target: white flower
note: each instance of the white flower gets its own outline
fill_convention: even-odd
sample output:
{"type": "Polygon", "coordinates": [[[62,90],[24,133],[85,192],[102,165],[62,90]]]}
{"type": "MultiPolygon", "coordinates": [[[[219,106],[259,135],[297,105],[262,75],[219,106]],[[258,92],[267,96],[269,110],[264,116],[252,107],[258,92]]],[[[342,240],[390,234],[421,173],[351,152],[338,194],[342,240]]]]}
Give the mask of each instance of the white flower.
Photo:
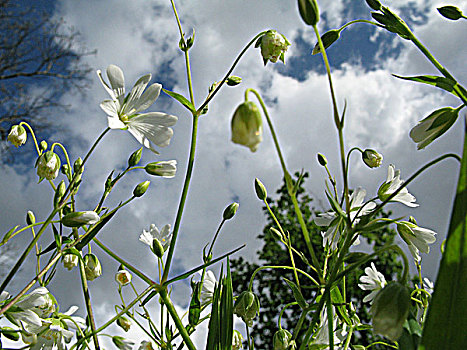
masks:
{"type": "Polygon", "coordinates": [[[153,242],[156,238],[160,242],[162,246],[164,251],[169,247],[171,240],[172,236],[172,232],[170,231],[171,225],[167,224],[163,227],[161,231],[153,224],[151,224],[149,231],[143,229],[143,233],[140,235],[139,240],[144,243],[148,245],[153,251],[153,242]]]}
{"type": "Polygon", "coordinates": [[[157,153],[152,147],[150,142],[162,147],[168,146],[174,131],[170,127],[176,123],[177,117],[160,112],[138,113],[148,108],[154,103],[159,95],[162,88],[161,84],[152,84],[143,92],[151,79],[151,74],[144,75],[137,81],[129,94],[125,97],[124,76],[122,70],[118,67],[114,65],[110,65],[107,69],[107,75],[110,83],[110,87],[104,80],[100,70],[96,71],[102,84],[109,94],[112,99],[103,101],[100,106],[108,116],[108,126],[112,129],[127,129],[141,144],[157,153]]]}
{"type": "Polygon", "coordinates": [[[123,350],[131,350],[133,345],[135,344],[134,342],[128,339],[124,338],[120,336],[113,336],[112,339],[113,343],[117,346],[118,349],[123,350]]]}
{"type": "MultiPolygon", "coordinates": [[[[405,182],[400,179],[400,170],[395,170],[395,166],[391,164],[388,168],[388,173],[386,182],[383,183],[378,190],[378,196],[381,201],[385,200],[401,186],[405,182]]],[[[410,207],[416,207],[419,205],[415,203],[416,199],[414,196],[409,193],[405,186],[396,196],[391,199],[391,201],[396,201],[404,204],[410,207]]]]}
{"type": "Polygon", "coordinates": [[[364,302],[368,302],[372,303],[375,297],[382,288],[386,285],[386,281],[384,275],[377,270],[373,262],[372,262],[370,267],[366,267],[365,270],[366,275],[361,276],[360,279],[361,284],[357,285],[363,290],[368,290],[372,292],[365,296],[363,300],[364,302]]]}
{"type": "Polygon", "coordinates": [[[120,286],[124,286],[130,283],[132,279],[132,275],[126,270],[120,270],[116,273],[115,278],[116,282],[119,283],[120,286]]]}
{"type": "Polygon", "coordinates": [[[203,283],[201,291],[201,296],[200,300],[202,305],[205,305],[211,303],[212,301],[213,296],[215,288],[217,282],[216,278],[214,274],[211,270],[207,270],[206,273],[203,283]]]}
{"type": "MultiPolygon", "coordinates": [[[[332,211],[318,214],[319,215],[315,220],[316,225],[328,227],[327,231],[321,233],[323,237],[323,246],[325,247],[329,244],[332,250],[336,250],[339,237],[339,229],[341,218],[337,216],[335,212],[332,211]]],[[[372,211],[375,207],[377,205],[371,201],[362,207],[366,193],[365,189],[358,187],[352,194],[350,197],[350,219],[354,224],[358,223],[360,216],[366,215],[372,211]]],[[[358,245],[360,242],[358,238],[354,241],[354,245],[358,245]]]]}
{"type": "Polygon", "coordinates": [[[26,144],[25,143],[27,139],[27,135],[26,131],[23,126],[19,125],[13,125],[11,129],[9,134],[8,135],[7,140],[12,143],[15,147],[18,147],[24,144],[26,144]]]}
{"type": "Polygon", "coordinates": [[[430,250],[428,246],[436,241],[435,236],[437,232],[424,228],[420,227],[413,223],[406,221],[402,221],[397,223],[397,230],[401,237],[407,244],[415,260],[420,261],[419,251],[428,254],[430,250]]]}

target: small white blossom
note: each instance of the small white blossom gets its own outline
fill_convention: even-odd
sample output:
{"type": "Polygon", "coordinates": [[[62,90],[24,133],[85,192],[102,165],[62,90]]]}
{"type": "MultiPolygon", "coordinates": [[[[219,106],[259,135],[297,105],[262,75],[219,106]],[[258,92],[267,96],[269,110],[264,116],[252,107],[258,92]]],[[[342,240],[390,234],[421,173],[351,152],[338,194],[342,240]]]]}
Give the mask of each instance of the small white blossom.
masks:
{"type": "Polygon", "coordinates": [[[201,291],[201,296],[200,300],[202,305],[205,305],[212,302],[212,300],[215,288],[217,282],[216,278],[214,274],[211,270],[207,270],[206,273],[203,283],[201,291]]]}
{"type": "Polygon", "coordinates": [[[415,224],[411,222],[406,221],[397,222],[397,230],[401,237],[407,244],[415,260],[420,261],[421,258],[418,251],[428,254],[430,250],[429,245],[436,241],[436,232],[425,228],[420,227],[415,224]]]}
{"type": "Polygon", "coordinates": [[[142,145],[156,153],[159,153],[151,146],[151,142],[160,147],[168,146],[174,131],[170,127],[176,123],[177,117],[160,112],[138,113],[148,108],[155,102],[159,95],[162,88],[161,84],[152,84],[144,91],[146,87],[151,79],[151,74],[144,75],[137,81],[129,94],[125,97],[124,76],[122,70],[118,67],[114,65],[110,65],[107,69],[107,76],[109,80],[110,86],[104,81],[100,70],[96,71],[102,84],[109,94],[112,99],[103,101],[100,106],[108,116],[108,126],[112,129],[124,129],[129,131],[142,145]]]}
{"type": "MultiPolygon", "coordinates": [[[[378,196],[381,201],[385,200],[396,191],[399,187],[403,185],[404,181],[400,179],[400,170],[395,170],[395,166],[391,164],[388,168],[388,173],[386,182],[383,183],[378,190],[378,196]]],[[[391,201],[396,201],[406,205],[410,207],[416,207],[419,205],[415,203],[416,199],[414,196],[409,193],[405,186],[398,194],[391,199],[391,201]]]]}
{"type": "Polygon", "coordinates": [[[153,251],[153,242],[156,238],[161,244],[164,250],[164,251],[169,247],[172,237],[172,232],[170,231],[171,225],[167,224],[163,227],[161,231],[153,224],[151,224],[149,230],[150,231],[143,230],[143,233],[140,235],[139,240],[144,243],[148,245],[153,251]]]}
{"type": "Polygon", "coordinates": [[[382,288],[386,285],[386,281],[384,275],[377,270],[373,262],[372,262],[370,267],[366,267],[365,270],[366,275],[361,276],[360,279],[361,284],[357,285],[363,290],[368,290],[372,292],[365,296],[363,300],[364,302],[368,302],[372,303],[375,297],[382,288]]]}

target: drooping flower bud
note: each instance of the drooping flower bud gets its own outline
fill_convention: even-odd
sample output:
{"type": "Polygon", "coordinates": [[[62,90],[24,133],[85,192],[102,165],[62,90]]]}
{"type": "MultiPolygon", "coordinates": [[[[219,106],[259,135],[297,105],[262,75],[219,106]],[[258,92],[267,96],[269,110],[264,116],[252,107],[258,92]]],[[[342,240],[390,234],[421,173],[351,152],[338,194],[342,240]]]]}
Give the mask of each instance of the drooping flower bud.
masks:
{"type": "Polygon", "coordinates": [[[64,216],[61,221],[64,226],[71,227],[77,227],[85,225],[91,225],[97,223],[100,219],[99,215],[96,212],[92,211],[83,211],[79,212],[72,212],[64,216]]]}
{"type": "Polygon", "coordinates": [[[262,125],[262,120],[260,112],[257,106],[252,101],[246,101],[238,106],[233,115],[231,122],[231,138],[232,142],[248,147],[253,152],[255,152],[262,140],[262,134],[263,130],[262,125]]]}
{"type": "Polygon", "coordinates": [[[27,133],[23,126],[19,125],[13,125],[11,129],[9,134],[8,135],[7,140],[12,143],[15,147],[18,147],[26,143],[27,139],[27,133]]]}
{"type": "Polygon", "coordinates": [[[223,219],[225,220],[229,220],[234,217],[239,206],[239,204],[235,202],[233,203],[232,203],[227,207],[226,208],[223,213],[223,219]]]}
{"type": "Polygon", "coordinates": [[[169,161],[163,161],[150,163],[145,166],[145,170],[148,174],[152,175],[159,176],[166,178],[172,178],[175,176],[176,172],[176,167],[177,163],[176,160],[171,160],[169,161]]]}
{"type": "Polygon", "coordinates": [[[243,319],[243,320],[248,326],[252,325],[253,320],[259,312],[260,306],[258,297],[250,291],[245,291],[240,294],[235,303],[234,310],[235,314],[243,319]]]}
{"type": "Polygon", "coordinates": [[[255,178],[255,191],[258,198],[259,199],[264,201],[267,197],[267,193],[266,189],[262,183],[258,178],[255,178]]]}
{"type": "Polygon", "coordinates": [[[68,270],[72,270],[74,267],[78,265],[78,263],[79,259],[77,255],[73,254],[68,254],[64,255],[62,260],[63,262],[64,267],[68,269],[68,270]]]}
{"type": "Polygon", "coordinates": [[[84,263],[86,278],[87,280],[92,281],[96,278],[102,275],[102,268],[100,263],[96,255],[92,254],[86,254],[84,258],[84,263]]]}
{"type": "Polygon", "coordinates": [[[463,17],[464,17],[462,11],[458,8],[454,6],[448,5],[450,6],[445,6],[438,8],[437,9],[440,14],[444,17],[451,20],[457,20],[463,17]]]}
{"type": "Polygon", "coordinates": [[[275,333],[273,339],[273,350],[285,350],[290,349],[291,342],[292,338],[292,334],[288,331],[283,329],[281,329],[275,333]]]}
{"type": "Polygon", "coordinates": [[[119,283],[120,286],[124,286],[130,283],[132,279],[132,276],[127,270],[123,269],[119,269],[115,276],[115,279],[117,283],[119,283]]]}
{"type": "Polygon", "coordinates": [[[58,175],[59,170],[61,165],[60,159],[57,154],[52,151],[49,151],[42,154],[39,158],[36,165],[37,167],[37,174],[41,180],[45,178],[45,179],[50,180],[54,180],[58,175]]]}
{"type": "Polygon", "coordinates": [[[406,287],[396,281],[388,284],[377,294],[371,307],[372,323],[374,332],[382,335],[393,341],[397,341],[401,335],[403,330],[403,325],[408,316],[410,304],[410,296],[406,287]]]}
{"type": "Polygon", "coordinates": [[[365,164],[370,168],[376,168],[380,166],[382,164],[383,156],[374,150],[372,149],[366,149],[362,154],[362,159],[365,164]]]}
{"type": "Polygon", "coordinates": [[[313,26],[317,24],[319,20],[319,9],[316,0],[298,0],[298,4],[300,16],[307,25],[311,25],[313,26]]]}
{"type": "Polygon", "coordinates": [[[131,326],[131,321],[127,318],[123,316],[122,316],[118,318],[116,324],[120,327],[127,333],[131,326]]]}
{"type": "Polygon", "coordinates": [[[150,181],[144,181],[136,186],[133,192],[133,195],[136,197],[140,197],[144,195],[147,190],[150,183],[150,181]]]}
{"type": "Polygon", "coordinates": [[[290,45],[290,43],[285,36],[281,34],[274,30],[268,30],[264,35],[259,38],[256,44],[256,47],[260,47],[264,65],[269,61],[273,63],[276,63],[278,59],[284,63],[285,63],[285,53],[290,45]]]}
{"type": "Polygon", "coordinates": [[[140,161],[141,160],[143,147],[141,147],[141,148],[132,153],[128,160],[128,166],[131,167],[136,166],[140,161]]]}

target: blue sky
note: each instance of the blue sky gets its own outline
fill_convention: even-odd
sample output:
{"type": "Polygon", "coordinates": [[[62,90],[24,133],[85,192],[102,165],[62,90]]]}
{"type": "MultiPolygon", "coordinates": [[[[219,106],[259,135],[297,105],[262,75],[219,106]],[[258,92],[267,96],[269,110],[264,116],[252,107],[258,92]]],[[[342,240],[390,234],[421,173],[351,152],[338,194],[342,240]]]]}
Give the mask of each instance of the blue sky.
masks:
{"type": "MultiPolygon", "coordinates": [[[[200,119],[199,142],[193,180],[176,250],[175,271],[183,271],[201,263],[201,250],[215,232],[225,206],[235,199],[241,205],[235,219],[226,224],[214,253],[219,254],[245,243],[244,255],[251,260],[260,245],[256,238],[265,223],[260,203],[254,195],[253,180],[258,176],[272,194],[280,185],[282,176],[269,133],[265,128],[264,140],[255,154],[230,142],[230,118],[237,105],[243,101],[243,91],[249,87],[258,89],[266,100],[290,171],[304,169],[310,173],[306,188],[322,205],[322,211],[329,208],[324,199],[325,175],[315,160],[318,152],[325,154],[336,177],[340,179],[337,157],[337,137],[332,122],[328,87],[319,56],[309,56],[315,42],[314,33],[300,21],[295,2],[276,1],[177,1],[184,31],[196,30],[195,46],[190,50],[196,102],[200,103],[213,82],[221,79],[240,50],[260,31],[271,28],[283,33],[292,43],[286,57],[286,66],[269,64],[264,68],[258,49],[250,49],[233,73],[244,78],[239,87],[223,89],[209,107],[209,113],[200,119]]],[[[426,162],[445,152],[460,153],[462,142],[462,117],[446,135],[423,151],[416,151],[416,145],[408,138],[408,132],[417,122],[439,107],[456,106],[457,101],[441,91],[395,79],[391,74],[411,75],[436,73],[421,54],[407,42],[385,32],[361,24],[346,29],[339,40],[329,51],[339,107],[348,102],[346,136],[347,147],[374,148],[384,155],[384,163],[380,169],[370,170],[355,155],[351,162],[350,182],[353,187],[363,186],[371,197],[385,179],[388,165],[395,164],[405,180],[426,162]]],[[[152,72],[153,81],[187,96],[183,56],[178,49],[178,31],[168,1],[85,1],[57,0],[53,9],[55,18],[61,18],[81,32],[85,44],[98,53],[85,59],[92,68],[104,70],[111,63],[123,68],[128,90],[140,75],[152,72]]],[[[165,96],[161,96],[151,109],[179,116],[171,144],[156,158],[149,152],[144,153],[143,162],[176,159],[179,165],[177,178],[171,179],[153,179],[149,192],[140,200],[127,207],[101,235],[102,241],[154,276],[154,263],[150,252],[138,239],[141,230],[153,223],[160,227],[168,223],[173,224],[186,164],[191,123],[189,113],[165,96]]],[[[396,203],[389,208],[397,215],[414,215],[421,226],[431,228],[439,233],[430,255],[424,258],[426,275],[434,278],[439,258],[439,246],[445,237],[457,176],[458,165],[448,160],[428,172],[408,187],[420,204],[420,208],[413,210],[396,203]]],[[[461,82],[467,81],[465,65],[466,48],[460,44],[466,40],[466,22],[456,23],[442,19],[434,8],[446,2],[438,0],[398,1],[386,4],[403,15],[422,41],[461,82]]],[[[62,102],[72,105],[70,113],[50,116],[65,131],[50,130],[52,140],[61,141],[76,140],[68,147],[73,159],[82,155],[106,126],[106,118],[98,104],[107,97],[96,76],[91,75],[92,85],[86,96],[63,93],[62,102]]],[[[26,210],[33,210],[37,217],[45,217],[50,209],[52,196],[46,183],[37,184],[32,162],[30,170],[7,165],[0,173],[0,231],[4,232],[24,219],[26,210]]],[[[125,131],[111,131],[87,166],[78,209],[88,210],[100,195],[105,179],[112,169],[124,167],[128,157],[140,145],[125,131]]],[[[356,17],[369,19],[369,12],[363,1],[322,1],[320,29],[322,33],[356,17]]],[[[112,285],[117,263],[104,261],[104,277],[93,282],[91,288],[95,299],[103,297],[106,286],[112,285]]],[[[129,196],[135,184],[147,178],[142,172],[131,175],[109,199],[110,206],[129,196]]],[[[61,290],[59,282],[51,286],[64,304],[80,303],[80,295],[61,290]]],[[[173,288],[177,303],[184,304],[188,286],[180,283],[173,288]]],[[[102,314],[112,313],[114,303],[119,302],[115,291],[115,299],[101,304],[102,314]]],[[[69,272],[59,268],[58,278],[77,278],[76,271],[69,272]]],[[[466,10],[467,0],[448,2],[466,10]]],[[[21,275],[26,279],[30,274],[26,266],[21,275]]],[[[104,257],[97,247],[93,252],[104,257]]]]}

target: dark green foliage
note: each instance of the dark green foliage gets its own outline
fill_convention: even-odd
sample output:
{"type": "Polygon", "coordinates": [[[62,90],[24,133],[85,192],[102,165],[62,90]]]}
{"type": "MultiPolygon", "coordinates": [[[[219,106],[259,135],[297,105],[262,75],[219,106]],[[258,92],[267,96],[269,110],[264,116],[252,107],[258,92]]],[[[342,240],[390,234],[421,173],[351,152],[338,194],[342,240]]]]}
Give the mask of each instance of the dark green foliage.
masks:
{"type": "MultiPolygon", "coordinates": [[[[284,279],[295,281],[292,270],[267,269],[258,273],[255,278],[253,291],[259,298],[261,307],[259,317],[255,319],[251,332],[255,342],[255,348],[267,350],[272,348],[274,333],[278,330],[277,321],[279,313],[284,305],[295,300],[291,289],[284,279]]],[[[268,198],[268,203],[285,231],[289,233],[293,247],[302,252],[309,258],[304,239],[284,182],[281,188],[277,190],[277,199],[268,198]]],[[[257,256],[261,265],[283,265],[290,266],[290,257],[284,246],[270,230],[273,225],[273,219],[268,214],[268,222],[259,237],[264,243],[263,247],[257,251],[257,256]]],[[[303,182],[298,186],[297,197],[304,219],[307,224],[313,246],[318,259],[322,263],[324,259],[324,251],[322,245],[322,237],[319,228],[313,224],[312,220],[319,212],[312,205],[313,199],[306,193],[303,182]]],[[[369,305],[363,305],[363,297],[368,293],[358,288],[358,280],[369,264],[357,269],[353,273],[346,277],[346,301],[351,300],[356,308],[362,323],[368,324],[370,320],[368,313],[369,305]]],[[[260,265],[248,262],[241,257],[231,261],[233,287],[235,295],[239,295],[243,291],[247,290],[250,277],[255,270],[260,265]]],[[[401,263],[397,260],[397,256],[393,251],[388,251],[374,261],[377,269],[385,275],[388,280],[397,273],[401,271],[401,263]]],[[[365,235],[360,239],[375,249],[393,241],[396,231],[383,229],[365,235]]],[[[301,311],[297,305],[287,310],[282,319],[282,327],[292,332],[299,318],[301,311]]],[[[301,292],[308,303],[313,300],[317,289],[300,275],[301,292]]],[[[371,331],[356,334],[352,339],[356,343],[364,345],[369,344],[372,338],[371,331]]],[[[295,254],[295,261],[296,267],[305,271],[316,279],[316,274],[295,254]]],[[[382,215],[388,217],[387,212],[382,215]]],[[[373,349],[379,349],[376,345],[373,349]]],[[[306,173],[304,178],[309,177],[306,173]]]]}

